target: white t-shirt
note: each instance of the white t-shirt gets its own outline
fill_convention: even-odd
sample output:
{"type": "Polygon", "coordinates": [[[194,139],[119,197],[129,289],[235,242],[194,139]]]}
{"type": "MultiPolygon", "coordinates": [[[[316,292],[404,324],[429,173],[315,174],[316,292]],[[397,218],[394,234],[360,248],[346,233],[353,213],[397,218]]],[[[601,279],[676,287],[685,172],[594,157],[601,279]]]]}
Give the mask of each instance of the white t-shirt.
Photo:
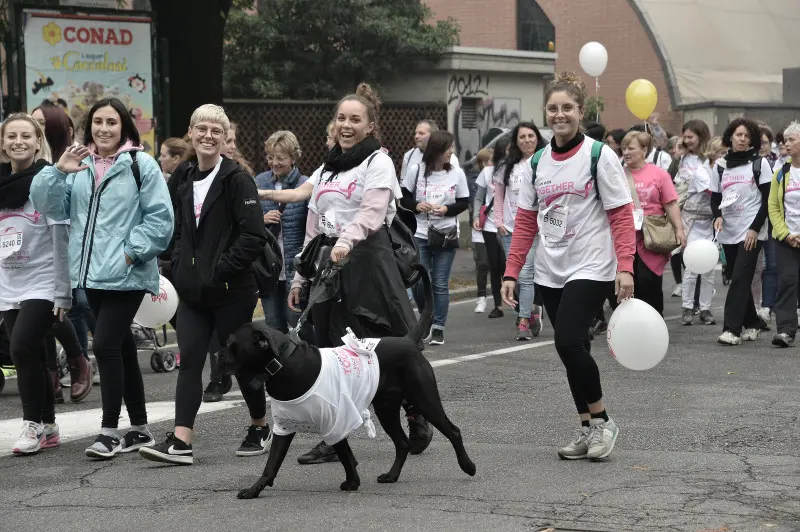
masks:
{"type": "MultiPolygon", "coordinates": [[[[530,159],[526,159],[515,164],[509,177],[509,185],[505,188],[503,206],[503,224],[507,231],[514,233],[514,223],[517,212],[522,180],[528,178],[529,180],[531,175],[530,168],[530,159]],[[526,173],[526,166],[529,168],[526,173]]],[[[497,186],[503,186],[505,174],[505,166],[501,166],[498,171],[493,176],[497,186]]]]}
{"type": "Polygon", "coordinates": [[[395,199],[402,197],[399,183],[396,177],[394,164],[389,156],[382,151],[378,150],[358,166],[346,171],[336,174],[329,171],[323,171],[324,165],[317,169],[309,180],[314,187],[308,208],[319,216],[319,231],[331,237],[339,237],[346,227],[356,218],[365,191],[373,189],[390,189],[393,195],[389,202],[386,219],[386,224],[391,224],[396,212],[395,199]]]}
{"type": "MultiPolygon", "coordinates": [[[[718,241],[723,244],[738,244],[744,241],[746,235],[761,206],[763,196],[757,186],[771,183],[772,173],[768,162],[765,158],[761,158],[761,171],[758,184],[754,182],[753,164],[749,163],[730,169],[726,168],[726,158],[721,158],[716,162],[711,174],[711,192],[722,193],[722,202],[720,206],[723,220],[723,227],[718,236],[718,241]],[[723,169],[722,178],[720,182],[719,168],[723,169]]],[[[758,240],[763,241],[767,239],[768,226],[766,219],[758,235],[758,240]]]]}
{"type": "MultiPolygon", "coordinates": [[[[477,187],[482,187],[486,188],[486,193],[484,201],[484,206],[488,206],[492,201],[494,197],[494,184],[492,178],[495,167],[493,166],[488,166],[484,168],[476,179],[477,187]]],[[[492,211],[490,211],[483,227],[483,231],[495,233],[498,231],[492,215],[492,211]]],[[[479,213],[475,213],[475,217],[479,217],[479,213]]]]}
{"type": "Polygon", "coordinates": [[[800,234],[800,168],[791,167],[789,174],[782,178],[787,180],[784,196],[784,207],[785,221],[791,234],[800,234]]]}
{"type": "Polygon", "coordinates": [[[334,445],[365,424],[369,437],[374,438],[376,434],[374,425],[371,421],[369,407],[376,393],[380,377],[379,363],[374,351],[381,339],[357,339],[351,333],[343,338],[346,344],[340,347],[319,349],[321,356],[320,374],[311,389],[299,398],[288,401],[271,400],[271,407],[274,434],[283,436],[300,432],[319,433],[327,444],[334,445]]]}
{"type": "Polygon", "coordinates": [[[198,181],[193,181],[193,198],[195,213],[196,226],[197,228],[205,199],[212,184],[221,167],[222,158],[220,157],[219,161],[209,175],[203,179],[198,181]]]}
{"type": "Polygon", "coordinates": [[[69,225],[69,220],[55,221],[41,214],[35,210],[29,199],[21,209],[0,209],[0,311],[19,309],[19,302],[34,299],[38,299],[55,301],[54,267],[54,244],[50,225],[69,225]]]}
{"type": "MultiPolygon", "coordinates": [[[[460,168],[453,167],[448,171],[436,171],[425,177],[426,168],[423,162],[418,165],[410,166],[403,182],[403,187],[412,192],[417,202],[426,202],[436,205],[446,206],[455,204],[457,198],[468,198],[469,192],[465,174],[460,168]]],[[[456,216],[447,217],[437,214],[422,213],[416,212],[417,227],[415,237],[428,240],[428,226],[446,232],[459,225],[456,216]]]]}
{"type": "MultiPolygon", "coordinates": [[[[423,152],[419,148],[415,147],[405,153],[402,160],[400,180],[403,181],[410,167],[414,165],[418,165],[422,163],[423,152]]],[[[461,168],[458,159],[455,154],[451,154],[450,165],[454,168],[461,168]]]]}
{"type": "Polygon", "coordinates": [[[659,153],[658,162],[654,161],[656,150],[654,147],[649,153],[646,159],[646,162],[654,164],[658,166],[666,171],[668,170],[673,160],[671,156],[668,152],[664,150],[660,150],[659,153]]]}
{"type": "Polygon", "coordinates": [[[632,199],[627,179],[617,156],[609,147],[603,146],[598,163],[599,202],[590,170],[592,139],[586,139],[576,153],[565,161],[553,160],[550,144],[545,148],[537,167],[536,183],[531,184],[532,172],[529,158],[519,197],[519,208],[537,211],[541,240],[535,251],[535,277],[538,283],[548,287],[561,288],[569,281],[579,279],[602,281],[613,281],[616,276],[617,261],[613,243],[610,225],[606,211],[631,203],[632,199]]]}
{"type": "MultiPolygon", "coordinates": [[[[702,160],[696,154],[686,154],[681,160],[675,180],[676,183],[687,182],[687,196],[686,203],[704,201],[710,201],[709,191],[711,186],[711,169],[707,160],[702,160]],[[700,198],[694,197],[698,195],[702,196],[700,198]]],[[[687,241],[691,242],[697,239],[713,239],[713,220],[701,219],[695,219],[687,214],[682,212],[683,223],[687,229],[687,241]]]]}

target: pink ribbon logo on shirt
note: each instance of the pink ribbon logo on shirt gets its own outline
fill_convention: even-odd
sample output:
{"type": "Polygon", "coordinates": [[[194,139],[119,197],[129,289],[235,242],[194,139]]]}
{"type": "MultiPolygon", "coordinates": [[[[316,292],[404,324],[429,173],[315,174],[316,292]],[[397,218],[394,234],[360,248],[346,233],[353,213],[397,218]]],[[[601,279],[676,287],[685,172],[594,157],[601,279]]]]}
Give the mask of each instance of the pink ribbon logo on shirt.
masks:
{"type": "Polygon", "coordinates": [[[590,180],[585,186],[583,190],[575,190],[573,182],[564,183],[557,185],[549,185],[540,187],[537,193],[541,196],[551,192],[551,195],[544,200],[545,207],[549,207],[556,200],[566,195],[575,195],[580,197],[583,199],[587,199],[591,190],[593,189],[593,182],[590,180]],[[554,190],[554,187],[563,188],[566,190],[554,190]]]}
{"type": "Polygon", "coordinates": [[[357,187],[357,183],[355,178],[344,190],[338,181],[323,183],[319,185],[321,189],[317,194],[316,199],[318,200],[324,193],[332,192],[340,194],[349,200],[357,187]]]}
{"type": "Polygon", "coordinates": [[[37,210],[32,214],[25,213],[21,210],[17,211],[11,211],[3,212],[0,216],[0,221],[15,217],[21,217],[27,219],[35,224],[41,219],[41,215],[37,210]]]}

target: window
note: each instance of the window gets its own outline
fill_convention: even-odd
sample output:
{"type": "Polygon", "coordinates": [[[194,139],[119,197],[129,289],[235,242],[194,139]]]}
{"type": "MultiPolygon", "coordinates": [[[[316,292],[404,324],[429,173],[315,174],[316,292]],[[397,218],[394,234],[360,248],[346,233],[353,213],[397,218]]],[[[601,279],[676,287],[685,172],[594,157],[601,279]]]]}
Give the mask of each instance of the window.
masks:
{"type": "Polygon", "coordinates": [[[549,46],[555,43],[555,28],[547,16],[535,0],[517,0],[517,26],[518,50],[546,52],[555,50],[549,46]]]}
{"type": "Polygon", "coordinates": [[[478,109],[481,103],[481,99],[478,98],[462,97],[461,107],[460,124],[462,129],[477,129],[478,113],[478,109]]]}

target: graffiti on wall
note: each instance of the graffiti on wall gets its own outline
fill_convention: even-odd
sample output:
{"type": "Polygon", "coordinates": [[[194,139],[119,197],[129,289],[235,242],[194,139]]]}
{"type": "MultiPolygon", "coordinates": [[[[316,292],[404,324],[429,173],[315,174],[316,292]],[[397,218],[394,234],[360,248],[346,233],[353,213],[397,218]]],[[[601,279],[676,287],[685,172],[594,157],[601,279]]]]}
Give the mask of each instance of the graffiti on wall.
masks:
{"type": "Polygon", "coordinates": [[[520,122],[521,102],[519,98],[492,97],[490,77],[477,74],[451,75],[448,84],[448,106],[449,130],[455,135],[455,153],[462,163],[471,159],[485,142],[488,132],[502,128],[513,128],[520,122]]]}

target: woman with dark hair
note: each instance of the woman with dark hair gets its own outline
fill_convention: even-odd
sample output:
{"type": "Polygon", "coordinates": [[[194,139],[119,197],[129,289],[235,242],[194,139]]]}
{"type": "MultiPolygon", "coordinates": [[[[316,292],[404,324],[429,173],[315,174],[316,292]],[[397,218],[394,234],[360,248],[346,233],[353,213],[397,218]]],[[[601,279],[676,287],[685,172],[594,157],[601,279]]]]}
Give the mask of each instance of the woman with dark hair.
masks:
{"type": "Polygon", "coordinates": [[[162,142],[158,159],[164,176],[168,181],[172,173],[177,169],[178,165],[182,162],[189,151],[189,144],[182,139],[175,137],[166,139],[162,142]]]}
{"type": "Polygon", "coordinates": [[[614,152],[618,157],[621,163],[623,159],[621,144],[624,137],[626,133],[624,129],[614,129],[606,133],[605,142],[614,152]]]}
{"type": "MultiPolygon", "coordinates": [[[[521,122],[512,131],[507,157],[494,174],[495,188],[495,206],[493,215],[503,247],[504,252],[507,257],[510,248],[521,187],[526,172],[525,167],[530,164],[530,158],[546,144],[534,122],[521,122]]],[[[519,302],[517,324],[517,341],[527,341],[541,332],[542,327],[540,306],[534,304],[535,295],[534,284],[534,269],[533,258],[535,246],[533,246],[520,273],[519,280],[519,302]]]]}
{"type": "Polygon", "coordinates": [[[73,137],[74,129],[72,121],[66,113],[59,106],[43,106],[35,109],[30,115],[37,121],[44,131],[51,150],[53,160],[58,161],[64,152],[73,142],[73,137]]]}
{"type": "Polygon", "coordinates": [[[503,317],[501,291],[502,277],[506,264],[504,251],[497,232],[498,228],[494,221],[493,210],[495,200],[494,196],[495,184],[493,176],[498,167],[505,158],[510,141],[509,137],[503,136],[495,143],[492,157],[493,165],[488,166],[483,169],[476,180],[476,190],[473,207],[476,214],[473,223],[473,228],[482,231],[486,248],[494,306],[487,317],[491,319],[503,317]]]}
{"type": "Polygon", "coordinates": [[[101,99],[88,112],[83,145],[74,145],[67,148],[56,165],[46,167],[37,174],[31,186],[31,199],[38,212],[55,219],[69,219],[71,223],[69,245],[71,283],[74,288],[84,288],[96,320],[93,342],[93,349],[101,376],[103,415],[100,434],[86,452],[88,457],[110,459],[120,452],[127,452],[155,443],[148,428],[143,382],[135,343],[130,327],[145,293],[158,294],[160,290],[156,257],[167,247],[173,232],[173,213],[166,185],[157,162],[142,150],[138,131],[131,116],[120,99],[101,99]],[[131,420],[131,428],[121,440],[118,425],[123,397],[131,420]]]}
{"type": "Polygon", "coordinates": [[[731,280],[725,303],[723,332],[717,340],[721,345],[738,345],[743,341],[755,341],[758,337],[763,324],[757,313],[751,287],[760,251],[767,236],[768,203],[772,173],[768,161],[759,155],[761,144],[761,131],[758,125],[749,119],[740,118],[730,122],[723,135],[723,145],[728,148],[728,154],[716,162],[711,174],[711,206],[714,216],[714,228],[718,234],[718,240],[723,246],[731,280]]]}
{"type": "MultiPolygon", "coordinates": [[[[340,345],[348,327],[360,338],[406,335],[416,321],[401,275],[393,254],[387,225],[392,222],[397,212],[396,203],[402,196],[393,161],[381,148],[379,137],[379,98],[370,86],[362,82],[354,94],[343,97],[336,106],[334,134],[337,143],[326,156],[325,162],[308,178],[313,187],[307,218],[304,248],[320,249],[316,258],[322,264],[329,258],[334,263],[349,259],[340,272],[341,299],[314,304],[311,310],[318,347],[332,347],[340,345]]],[[[433,433],[427,422],[413,406],[406,405],[412,454],[421,453],[430,443],[433,433]]],[[[304,464],[327,462],[337,460],[336,452],[323,441],[297,460],[304,464]]],[[[303,286],[310,281],[296,271],[289,297],[290,309],[297,311],[303,286]]]]}
{"type": "MultiPolygon", "coordinates": [[[[461,169],[451,165],[450,160],[453,152],[454,136],[445,130],[431,133],[424,150],[421,163],[412,165],[408,168],[402,184],[403,206],[416,214],[417,225],[415,235],[420,257],[420,263],[430,272],[434,299],[434,318],[430,336],[430,345],[442,345],[444,341],[444,331],[450,303],[449,279],[458,244],[458,215],[468,208],[469,192],[465,174],[461,169]]],[[[422,292],[422,285],[418,283],[414,295],[419,311],[424,310],[425,296],[422,292]]]]}

